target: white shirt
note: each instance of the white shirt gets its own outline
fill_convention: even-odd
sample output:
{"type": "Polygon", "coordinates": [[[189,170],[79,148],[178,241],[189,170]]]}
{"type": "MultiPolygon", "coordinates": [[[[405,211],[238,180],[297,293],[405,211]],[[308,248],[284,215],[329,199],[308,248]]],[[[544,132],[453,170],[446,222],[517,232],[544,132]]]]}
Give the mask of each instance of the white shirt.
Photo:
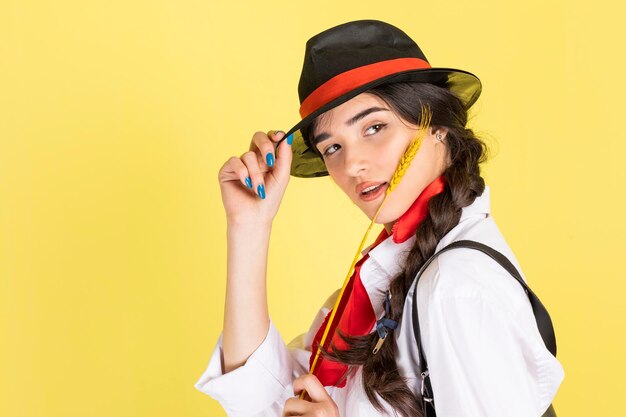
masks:
{"type": "MultiPolygon", "coordinates": [[[[467,248],[456,248],[440,255],[424,271],[420,281],[417,297],[422,342],[429,369],[437,417],[539,417],[550,405],[564,377],[564,371],[560,363],[546,348],[538,330],[528,298],[521,285],[493,259],[479,251],[467,248]]],[[[286,344],[271,320],[267,336],[243,366],[223,375],[222,362],[222,338],[220,334],[207,368],[196,383],[195,388],[217,400],[230,417],[267,416],[281,416],[285,401],[293,395],[292,381],[308,371],[311,343],[317,330],[339,294],[338,289],[328,298],[315,317],[308,331],[286,344]]],[[[459,223],[444,236],[437,245],[437,251],[454,241],[468,239],[486,244],[505,255],[514,265],[526,281],[521,267],[490,214],[490,187],[486,185],[484,193],[463,210],[459,223]]],[[[402,263],[415,241],[415,235],[398,245],[389,237],[377,246],[364,249],[361,254],[369,253],[369,258],[362,264],[360,275],[378,318],[383,314],[382,302],[390,281],[401,271],[402,263]]],[[[400,374],[406,378],[410,388],[420,395],[419,357],[412,324],[413,285],[406,296],[402,319],[393,334],[397,343],[396,360],[400,374]]],[[[381,415],[368,400],[362,386],[361,368],[349,376],[345,388],[324,387],[337,404],[342,417],[364,417],[381,415]]],[[[391,407],[383,401],[392,416],[391,407]]]]}

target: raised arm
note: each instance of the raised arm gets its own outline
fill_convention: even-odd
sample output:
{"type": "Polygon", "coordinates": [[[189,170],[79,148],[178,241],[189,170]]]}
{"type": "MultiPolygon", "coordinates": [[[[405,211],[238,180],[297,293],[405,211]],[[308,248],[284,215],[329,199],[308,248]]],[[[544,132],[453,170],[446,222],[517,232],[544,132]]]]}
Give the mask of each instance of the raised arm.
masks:
{"type": "Polygon", "coordinates": [[[289,181],[292,156],[292,149],[287,139],[276,149],[276,143],[284,136],[283,132],[266,134],[262,132],[256,132],[250,143],[250,149],[239,157],[231,157],[218,172],[222,198],[227,218],[227,279],[223,333],[223,353],[224,373],[229,372],[243,365],[255,349],[261,344],[269,329],[269,319],[266,289],[266,273],[269,241],[272,222],[278,210],[289,181]]]}
{"type": "Polygon", "coordinates": [[[266,271],[271,224],[254,224],[229,225],[227,230],[228,248],[226,297],[225,304],[223,331],[223,340],[224,372],[226,373],[244,364],[250,355],[261,343],[268,332],[269,322],[266,287],[266,271]]]}

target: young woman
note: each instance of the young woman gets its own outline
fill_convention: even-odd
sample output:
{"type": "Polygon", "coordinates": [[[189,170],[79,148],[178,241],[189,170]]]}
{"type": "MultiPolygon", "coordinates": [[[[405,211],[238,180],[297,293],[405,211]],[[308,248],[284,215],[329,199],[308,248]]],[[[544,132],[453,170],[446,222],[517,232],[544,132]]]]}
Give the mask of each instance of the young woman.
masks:
{"type": "Polygon", "coordinates": [[[247,153],[228,159],[218,174],[227,219],[228,267],[224,325],[208,365],[194,387],[218,400],[230,416],[376,416],[383,415],[422,416],[420,357],[413,330],[413,298],[417,300],[423,355],[427,358],[436,412],[439,417],[541,416],[549,407],[565,374],[559,362],[543,343],[526,292],[499,263],[477,250],[459,248],[443,253],[425,268],[418,287],[414,278],[432,254],[454,241],[469,239],[483,243],[504,254],[520,272],[521,267],[490,214],[490,190],[480,175],[479,164],[486,160],[486,146],[467,126],[467,111],[480,95],[481,83],[473,74],[461,70],[431,67],[418,46],[401,29],[377,20],[359,20],[330,28],[308,40],[299,88],[302,120],[288,132],[254,133],[247,153]],[[339,291],[329,296],[307,331],[286,345],[269,317],[266,293],[266,264],[271,227],[291,175],[311,178],[327,174],[370,219],[375,218],[393,174],[422,123],[421,105],[429,107],[432,117],[426,136],[397,187],[390,194],[374,221],[384,225],[374,243],[362,251],[336,315],[330,319],[339,291]],[[338,334],[319,347],[328,319],[338,334]],[[314,375],[308,374],[318,348],[322,354],[314,375]]]}

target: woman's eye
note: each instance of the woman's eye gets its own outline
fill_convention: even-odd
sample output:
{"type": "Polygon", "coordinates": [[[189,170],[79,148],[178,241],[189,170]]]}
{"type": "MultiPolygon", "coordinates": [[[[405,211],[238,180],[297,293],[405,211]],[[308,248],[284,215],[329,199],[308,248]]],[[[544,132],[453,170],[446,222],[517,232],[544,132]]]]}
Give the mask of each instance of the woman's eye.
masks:
{"type": "Polygon", "coordinates": [[[379,131],[387,125],[384,123],[377,123],[377,124],[370,126],[367,130],[369,131],[370,129],[378,127],[374,133],[375,133],[379,131]]]}
{"type": "MultiPolygon", "coordinates": [[[[377,133],[379,131],[385,127],[387,125],[384,123],[378,123],[376,124],[371,126],[366,130],[368,131],[373,128],[376,128],[373,134],[377,133]]],[[[335,153],[333,152],[329,152],[332,148],[340,145],[334,144],[326,148],[323,153],[323,156],[329,156],[333,154],[335,153]]]]}
{"type": "Polygon", "coordinates": [[[329,153],[328,154],[328,150],[332,149],[335,146],[339,146],[335,144],[334,144],[332,145],[331,145],[327,148],[324,150],[323,154],[324,156],[333,155],[331,154],[335,152],[329,153]]]}

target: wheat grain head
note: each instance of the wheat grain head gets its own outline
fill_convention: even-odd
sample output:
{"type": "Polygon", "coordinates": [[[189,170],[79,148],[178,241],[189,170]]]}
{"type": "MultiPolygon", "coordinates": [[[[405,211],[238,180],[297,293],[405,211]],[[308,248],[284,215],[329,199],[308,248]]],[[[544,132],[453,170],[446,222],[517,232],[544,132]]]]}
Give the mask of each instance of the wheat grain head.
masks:
{"type": "Polygon", "coordinates": [[[421,110],[422,114],[419,125],[417,134],[409,146],[407,150],[401,159],[397,168],[393,175],[389,186],[386,191],[386,194],[391,193],[397,186],[406,172],[421,145],[430,125],[432,114],[428,106],[421,104],[421,110]]]}

